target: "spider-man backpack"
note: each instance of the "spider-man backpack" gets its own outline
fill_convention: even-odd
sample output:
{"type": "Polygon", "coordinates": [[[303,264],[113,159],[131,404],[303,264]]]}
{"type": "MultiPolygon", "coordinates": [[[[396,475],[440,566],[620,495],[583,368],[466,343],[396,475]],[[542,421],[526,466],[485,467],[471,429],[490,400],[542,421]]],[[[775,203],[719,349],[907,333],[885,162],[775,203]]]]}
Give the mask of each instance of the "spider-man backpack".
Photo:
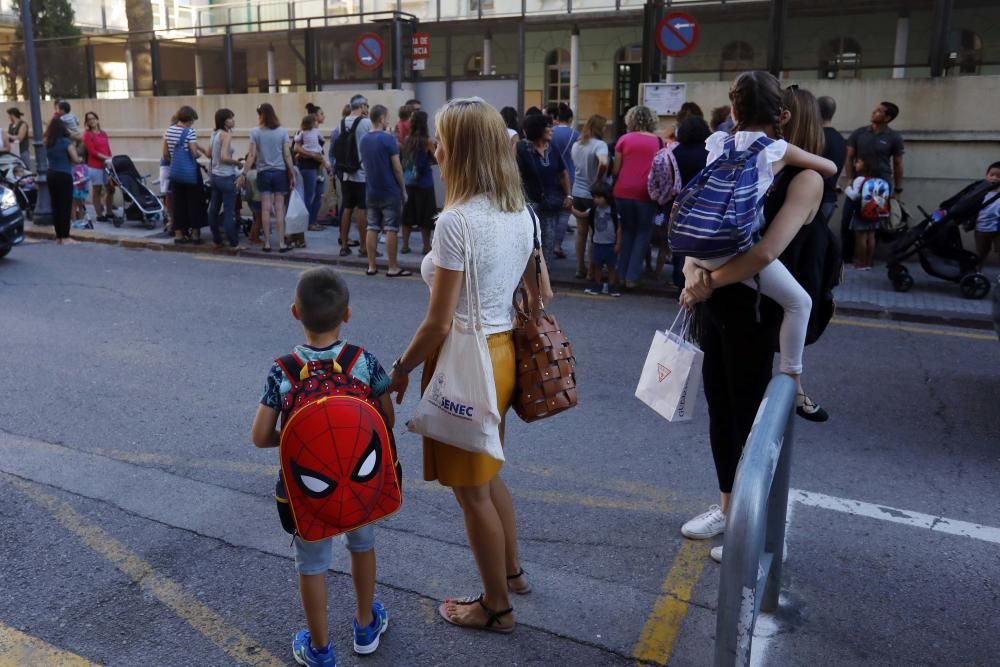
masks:
{"type": "Polygon", "coordinates": [[[362,355],[363,349],[346,344],[337,358],[303,362],[294,353],[275,360],[292,384],[291,390],[283,396],[280,447],[281,471],[274,494],[284,529],[308,541],[316,541],[355,529],[396,512],[401,506],[401,469],[398,462],[393,435],[367,384],[349,374],[362,355]]]}

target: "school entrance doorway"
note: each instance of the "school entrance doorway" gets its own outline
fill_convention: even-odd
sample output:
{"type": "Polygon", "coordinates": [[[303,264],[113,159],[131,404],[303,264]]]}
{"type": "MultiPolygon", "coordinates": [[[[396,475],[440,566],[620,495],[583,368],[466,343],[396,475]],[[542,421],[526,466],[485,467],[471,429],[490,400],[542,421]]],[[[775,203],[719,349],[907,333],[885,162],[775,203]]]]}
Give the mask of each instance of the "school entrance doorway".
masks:
{"type": "Polygon", "coordinates": [[[614,89],[615,93],[614,108],[615,116],[614,120],[616,136],[621,136],[625,134],[625,115],[628,109],[639,103],[639,84],[641,80],[641,71],[642,49],[640,45],[634,45],[630,47],[622,47],[616,54],[614,89]]]}

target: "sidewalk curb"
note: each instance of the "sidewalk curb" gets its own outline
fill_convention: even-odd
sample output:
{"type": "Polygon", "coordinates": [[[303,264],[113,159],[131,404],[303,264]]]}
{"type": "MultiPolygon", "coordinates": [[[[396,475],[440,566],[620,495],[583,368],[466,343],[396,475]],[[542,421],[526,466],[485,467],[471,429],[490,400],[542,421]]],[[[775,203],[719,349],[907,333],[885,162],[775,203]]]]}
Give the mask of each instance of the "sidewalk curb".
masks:
{"type": "MultiPolygon", "coordinates": [[[[197,246],[189,245],[173,245],[167,238],[163,242],[142,238],[118,238],[87,230],[72,230],[75,240],[120,246],[124,248],[221,256],[320,264],[356,268],[367,268],[367,261],[354,255],[347,258],[324,256],[274,253],[266,253],[258,249],[230,250],[217,250],[210,244],[197,246]]],[[[888,309],[874,304],[850,302],[837,302],[836,315],[842,315],[887,321],[947,326],[986,330],[993,330],[993,320],[987,315],[979,316],[941,311],[926,311],[903,309],[888,309]]],[[[636,295],[676,299],[679,293],[672,287],[640,287],[631,292],[636,295]]],[[[583,280],[553,278],[552,284],[559,287],[581,291],[590,284],[583,280]]],[[[55,230],[33,228],[24,230],[25,236],[32,239],[55,240],[55,230]]],[[[420,269],[418,265],[405,267],[417,273],[420,269]]]]}

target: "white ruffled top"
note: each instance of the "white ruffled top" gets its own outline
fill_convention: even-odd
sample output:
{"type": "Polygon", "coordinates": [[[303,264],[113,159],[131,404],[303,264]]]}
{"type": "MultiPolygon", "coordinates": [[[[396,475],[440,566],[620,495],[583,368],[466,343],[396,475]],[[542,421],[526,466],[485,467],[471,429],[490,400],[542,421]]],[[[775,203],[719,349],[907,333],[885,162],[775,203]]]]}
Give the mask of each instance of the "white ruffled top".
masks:
{"type": "MultiPolygon", "coordinates": [[[[774,174],[772,164],[783,159],[788,146],[784,139],[775,140],[758,154],[757,165],[758,173],[757,196],[759,201],[765,196],[774,180],[774,174]]],[[[712,134],[706,141],[705,145],[708,152],[707,164],[711,164],[725,152],[725,143],[728,133],[720,131],[712,134]]],[[[765,133],[758,131],[739,131],[734,134],[736,151],[746,151],[758,138],[767,137],[765,133]]]]}

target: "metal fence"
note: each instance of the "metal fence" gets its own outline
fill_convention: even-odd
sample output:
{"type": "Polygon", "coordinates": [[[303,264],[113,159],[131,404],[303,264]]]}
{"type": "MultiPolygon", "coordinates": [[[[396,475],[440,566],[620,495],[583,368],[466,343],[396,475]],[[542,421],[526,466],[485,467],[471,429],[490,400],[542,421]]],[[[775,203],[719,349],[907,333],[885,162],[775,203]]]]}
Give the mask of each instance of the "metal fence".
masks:
{"type": "Polygon", "coordinates": [[[796,385],[790,377],[779,374],[770,382],[760,406],[738,468],[727,517],[719,591],[714,664],[718,667],[749,666],[754,627],[759,611],[771,612],[777,608],[783,556],[796,385]]]}

